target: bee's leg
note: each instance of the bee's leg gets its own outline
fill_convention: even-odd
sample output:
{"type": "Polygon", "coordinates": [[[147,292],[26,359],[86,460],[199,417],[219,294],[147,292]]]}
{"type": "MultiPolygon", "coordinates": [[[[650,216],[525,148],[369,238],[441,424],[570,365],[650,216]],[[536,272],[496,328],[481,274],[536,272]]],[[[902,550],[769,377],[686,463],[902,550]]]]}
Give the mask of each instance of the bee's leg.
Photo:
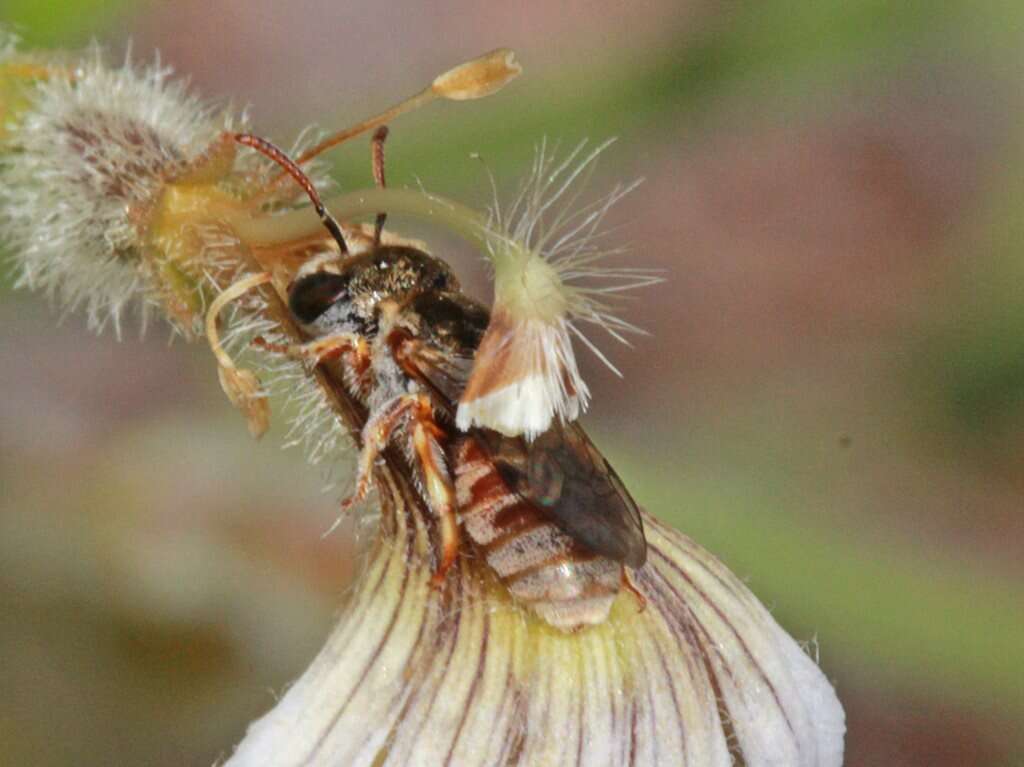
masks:
{"type": "Polygon", "coordinates": [[[355,492],[342,505],[344,510],[364,499],[370,488],[374,464],[404,416],[409,415],[408,431],[414,447],[428,504],[432,513],[437,517],[439,534],[438,563],[431,580],[432,585],[436,587],[443,585],[447,573],[457,558],[459,538],[454,485],[449,473],[440,440],[444,433],[434,420],[433,407],[427,394],[398,396],[370,417],[363,431],[363,447],[360,455],[355,492]]]}
{"type": "Polygon", "coordinates": [[[342,510],[350,508],[364,499],[369,492],[374,465],[381,452],[385,449],[394,431],[408,411],[422,408],[421,399],[427,399],[422,395],[402,395],[393,399],[376,412],[371,414],[362,431],[363,445],[359,456],[355,492],[342,502],[342,510]]]}
{"type": "Polygon", "coordinates": [[[253,345],[268,351],[278,353],[298,360],[311,362],[317,364],[335,359],[347,353],[354,355],[355,360],[369,363],[369,350],[366,340],[354,334],[336,334],[302,344],[276,344],[266,341],[261,335],[252,340],[253,345]]]}
{"type": "Polygon", "coordinates": [[[639,611],[642,612],[646,610],[647,604],[647,599],[639,590],[637,586],[633,582],[627,567],[623,566],[622,573],[622,583],[625,588],[632,593],[639,603],[639,611]]]}
{"type": "Polygon", "coordinates": [[[449,570],[456,560],[459,544],[459,534],[455,503],[455,490],[439,440],[443,433],[434,420],[429,400],[423,397],[426,402],[416,413],[413,431],[413,441],[430,506],[438,521],[439,540],[437,565],[431,580],[432,587],[441,587],[449,570]]]}

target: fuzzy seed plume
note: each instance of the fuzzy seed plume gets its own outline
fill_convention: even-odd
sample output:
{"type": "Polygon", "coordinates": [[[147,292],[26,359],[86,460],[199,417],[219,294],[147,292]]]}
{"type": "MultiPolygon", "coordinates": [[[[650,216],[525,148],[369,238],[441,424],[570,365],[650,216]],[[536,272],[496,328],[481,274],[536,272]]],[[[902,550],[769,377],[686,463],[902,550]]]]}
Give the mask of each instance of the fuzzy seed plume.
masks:
{"type": "Polygon", "coordinates": [[[127,59],[122,66],[109,67],[96,47],[68,67],[60,66],[35,82],[28,96],[30,103],[8,128],[0,175],[0,226],[7,246],[16,259],[19,285],[48,293],[66,310],[84,309],[91,326],[98,329],[110,324],[118,331],[126,305],[141,297],[145,308],[150,274],[142,267],[147,214],[165,183],[208,147],[220,133],[236,124],[234,116],[207,107],[161,65],[140,66],[127,59]]]}
{"type": "Polygon", "coordinates": [[[478,425],[512,436],[525,435],[529,440],[548,429],[554,420],[573,421],[588,407],[589,391],[579,372],[571,339],[576,338],[618,375],[619,371],[582,330],[586,325],[596,326],[624,344],[625,334],[643,332],[615,313],[623,293],[660,282],[661,278],[655,271],[639,267],[608,266],[607,259],[624,255],[624,248],[608,245],[609,231],[602,226],[609,210],[640,183],[620,185],[593,202],[578,204],[599,156],[612,142],[605,142],[588,151],[588,141],[582,141],[562,158],[543,141],[537,149],[532,167],[512,204],[504,210],[495,196],[490,216],[488,247],[495,278],[495,299],[492,319],[479,348],[468,385],[457,412],[457,424],[463,431],[478,425]]]}

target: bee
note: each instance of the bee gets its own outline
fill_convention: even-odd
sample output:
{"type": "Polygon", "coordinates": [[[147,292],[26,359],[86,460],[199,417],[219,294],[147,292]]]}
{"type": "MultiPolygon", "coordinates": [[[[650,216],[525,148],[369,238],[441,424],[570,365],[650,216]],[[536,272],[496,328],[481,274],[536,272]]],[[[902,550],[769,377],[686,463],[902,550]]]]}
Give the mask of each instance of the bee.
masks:
{"type": "MultiPolygon", "coordinates": [[[[374,463],[389,445],[399,446],[412,468],[422,500],[436,518],[438,531],[433,584],[441,588],[465,537],[518,602],[558,629],[569,631],[604,622],[621,588],[631,588],[626,569],[642,567],[647,554],[640,511],[619,477],[577,423],[556,422],[533,440],[476,427],[463,431],[456,427],[456,412],[470,377],[475,355],[490,319],[488,309],[464,293],[449,264],[414,247],[380,244],[384,215],[378,215],[373,247],[357,255],[350,254],[336,222],[327,213],[311,183],[285,155],[264,140],[247,137],[243,142],[276,160],[303,185],[343,254],[338,270],[303,273],[288,287],[288,308],[310,341],[284,350],[288,353],[340,366],[348,393],[367,409],[355,490],[346,505],[362,500],[371,488],[374,463]]],[[[374,168],[378,184],[383,185],[382,145],[386,132],[374,136],[374,168]]]]}

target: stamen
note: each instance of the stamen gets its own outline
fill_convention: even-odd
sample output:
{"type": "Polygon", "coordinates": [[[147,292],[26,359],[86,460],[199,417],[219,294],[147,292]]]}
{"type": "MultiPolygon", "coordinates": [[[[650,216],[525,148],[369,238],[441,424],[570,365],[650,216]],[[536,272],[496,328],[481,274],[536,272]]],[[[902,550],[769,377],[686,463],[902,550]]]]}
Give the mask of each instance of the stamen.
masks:
{"type": "Polygon", "coordinates": [[[361,134],[390,122],[399,116],[440,98],[452,100],[463,100],[480,98],[496,92],[521,73],[522,68],[515,60],[513,51],[504,48],[496,50],[451,69],[434,79],[430,85],[415,95],[387,109],[379,114],[329,136],[302,154],[297,161],[301,165],[327,150],[361,134]]]}
{"type": "Polygon", "coordinates": [[[236,365],[221,343],[217,326],[218,315],[226,305],[236,300],[251,289],[267,283],[271,280],[270,274],[264,272],[240,280],[232,284],[217,296],[211,304],[207,312],[205,320],[206,335],[210,346],[219,364],[223,367],[233,369],[236,365]]]}
{"type": "Polygon", "coordinates": [[[212,302],[206,316],[206,333],[209,344],[218,364],[218,377],[223,390],[231,403],[244,414],[250,434],[257,439],[269,428],[269,405],[258,378],[252,371],[238,368],[224,347],[217,330],[217,322],[220,311],[228,304],[242,296],[247,291],[270,281],[272,277],[267,273],[260,273],[233,283],[212,302]]]}

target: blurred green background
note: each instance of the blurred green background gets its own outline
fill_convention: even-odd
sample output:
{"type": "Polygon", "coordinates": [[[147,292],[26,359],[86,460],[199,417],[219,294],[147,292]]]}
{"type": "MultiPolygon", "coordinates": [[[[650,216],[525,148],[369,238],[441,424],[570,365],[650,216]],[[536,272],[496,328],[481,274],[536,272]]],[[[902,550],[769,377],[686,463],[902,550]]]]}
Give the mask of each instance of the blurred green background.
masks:
{"type": "MultiPolygon", "coordinates": [[[[30,46],[81,46],[96,37],[120,57],[131,39],[133,58],[149,61],[155,51],[207,96],[250,106],[255,130],[286,144],[309,122],[336,128],[392,103],[456,62],[499,45],[516,48],[527,74],[499,96],[481,102],[434,106],[394,124],[388,157],[391,184],[417,184],[482,207],[490,200],[486,177],[470,152],[480,152],[506,192],[513,189],[539,139],[621,138],[604,157],[594,189],[643,175],[647,181],[610,216],[639,265],[665,268],[668,280],[628,306],[627,318],[652,331],[631,349],[601,344],[626,374],[620,381],[587,358],[584,373],[597,392],[588,426],[641,502],[724,558],[796,637],[812,641],[848,712],[847,765],[1024,765],[1024,94],[1024,3],[836,1],[706,3],[699,0],[486,4],[464,1],[417,7],[381,1],[180,0],[174,3],[5,0],[0,22],[15,25],[30,46]]],[[[354,566],[351,529],[324,538],[340,495],[294,451],[281,452],[281,427],[254,445],[220,393],[206,349],[166,343],[166,333],[96,338],[37,296],[11,290],[7,279],[0,310],[0,765],[213,764],[304,667],[327,633],[354,566]]],[[[344,189],[370,183],[365,142],[336,153],[337,178],[344,189]]],[[[486,296],[477,258],[436,233],[420,231],[486,296]]]]}

